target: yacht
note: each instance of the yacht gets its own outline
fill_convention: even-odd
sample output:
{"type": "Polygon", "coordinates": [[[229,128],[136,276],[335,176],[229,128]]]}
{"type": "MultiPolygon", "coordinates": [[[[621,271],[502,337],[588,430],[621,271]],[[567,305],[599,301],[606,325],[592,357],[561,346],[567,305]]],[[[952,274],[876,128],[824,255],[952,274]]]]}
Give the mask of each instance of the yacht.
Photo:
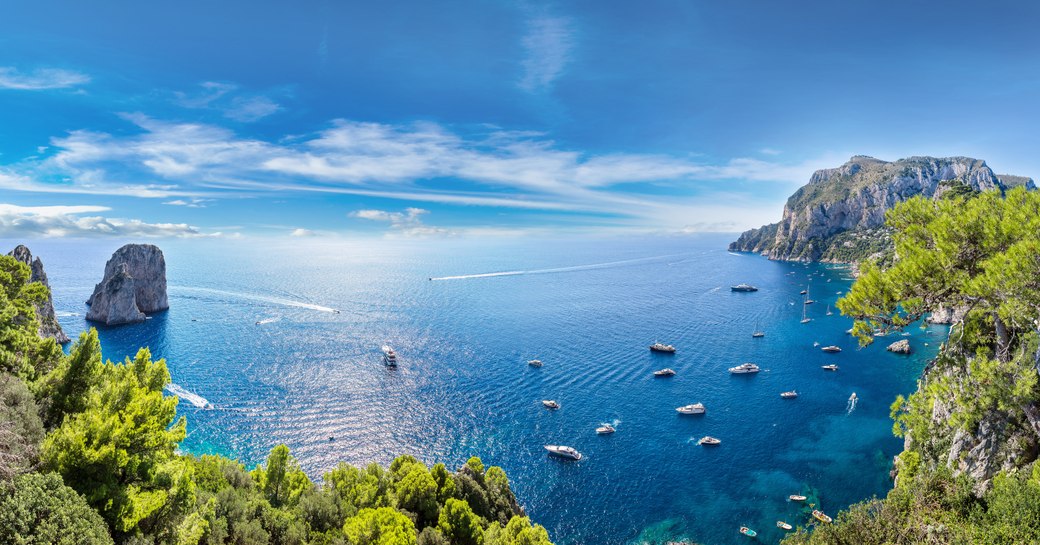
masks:
{"type": "Polygon", "coordinates": [[[759,338],[764,337],[765,333],[760,329],[758,322],[756,322],[756,325],[752,335],[753,338],[759,338]]]}
{"type": "Polygon", "coordinates": [[[825,370],[832,371],[836,371],[838,370],[838,366],[834,364],[830,364],[828,365],[820,366],[825,370]]]}
{"type": "Polygon", "coordinates": [[[397,357],[395,351],[388,345],[384,345],[381,347],[383,354],[383,358],[385,365],[390,366],[397,366],[397,357]]]}
{"type": "Polygon", "coordinates": [[[572,447],[557,445],[544,445],[544,448],[552,455],[573,460],[580,460],[583,458],[582,454],[572,447]]]}
{"type": "Polygon", "coordinates": [[[788,497],[789,500],[795,502],[802,502],[806,501],[807,497],[803,495],[797,495],[793,494],[788,497]]]}
{"type": "Polygon", "coordinates": [[[675,353],[676,349],[673,345],[669,345],[658,342],[653,343],[655,344],[650,345],[650,350],[656,352],[671,353],[675,353]]]}
{"type": "Polygon", "coordinates": [[[729,368],[729,372],[733,374],[741,374],[756,373],[760,371],[760,367],[753,363],[744,363],[739,366],[729,368]]]}
{"type": "Polygon", "coordinates": [[[602,435],[615,433],[616,429],[612,425],[608,424],[604,424],[596,429],[596,433],[602,435]]]}
{"type": "Polygon", "coordinates": [[[806,307],[807,306],[803,305],[803,316],[801,320],[801,323],[807,323],[811,321],[811,318],[808,317],[806,311],[806,307]]]}
{"type": "Polygon", "coordinates": [[[833,353],[838,353],[842,351],[843,350],[839,347],[834,345],[829,345],[831,346],[826,346],[821,348],[822,352],[833,353]]]}
{"type": "Polygon", "coordinates": [[[793,529],[792,525],[783,521],[776,521],[776,526],[781,529],[787,531],[789,531],[793,529]]]}
{"type": "Polygon", "coordinates": [[[560,405],[554,400],[543,400],[542,402],[543,406],[549,409],[559,409],[560,405]]]}
{"type": "Polygon", "coordinates": [[[792,390],[793,391],[788,391],[780,393],[780,397],[784,399],[793,399],[798,397],[798,393],[796,391],[792,390]]]}
{"type": "Polygon", "coordinates": [[[713,445],[719,445],[722,441],[718,439],[710,436],[706,436],[701,438],[698,442],[699,445],[706,445],[704,446],[713,445]]]}
{"type": "Polygon", "coordinates": [[[831,523],[833,519],[819,510],[812,510],[812,516],[819,521],[827,524],[831,523]]]}
{"type": "Polygon", "coordinates": [[[702,403],[696,403],[676,408],[676,411],[680,414],[686,415],[703,414],[707,411],[705,407],[702,403]]]}
{"type": "Polygon", "coordinates": [[[731,287],[731,291],[738,292],[753,292],[758,291],[758,288],[746,283],[742,283],[731,287]]]}
{"type": "Polygon", "coordinates": [[[658,370],[653,373],[655,377],[669,377],[675,375],[676,373],[675,371],[669,368],[658,370]]]}
{"type": "Polygon", "coordinates": [[[542,361],[537,359],[534,359],[527,362],[529,366],[539,368],[543,366],[543,362],[542,361]]]}
{"type": "Polygon", "coordinates": [[[757,532],[748,528],[749,527],[740,527],[739,532],[743,535],[753,538],[757,536],[757,532]]]}

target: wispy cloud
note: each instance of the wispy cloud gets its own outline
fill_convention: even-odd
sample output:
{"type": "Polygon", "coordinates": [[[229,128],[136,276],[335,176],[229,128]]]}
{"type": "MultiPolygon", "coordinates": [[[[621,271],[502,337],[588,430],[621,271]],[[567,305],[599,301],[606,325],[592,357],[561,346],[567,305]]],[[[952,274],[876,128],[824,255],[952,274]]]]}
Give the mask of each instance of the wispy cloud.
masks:
{"type": "Polygon", "coordinates": [[[161,223],[148,223],[135,219],[120,219],[86,214],[94,214],[111,210],[102,206],[43,206],[31,207],[0,203],[0,236],[9,237],[96,237],[103,236],[163,238],[176,237],[197,237],[220,236],[220,233],[204,233],[197,228],[187,224],[161,223]]]}
{"type": "Polygon", "coordinates": [[[270,97],[266,95],[253,93],[242,93],[237,85],[223,82],[202,82],[196,92],[188,92],[178,91],[174,92],[174,103],[185,108],[217,111],[226,118],[236,121],[249,123],[254,122],[281,111],[283,107],[270,97]]]}
{"type": "Polygon", "coordinates": [[[523,73],[519,83],[520,88],[529,92],[537,92],[549,89],[557,78],[562,75],[566,66],[569,61],[574,39],[569,20],[561,17],[538,16],[529,20],[527,33],[522,42],[525,52],[525,56],[522,62],[523,73]]]}
{"type": "Polygon", "coordinates": [[[759,150],[759,153],[766,155],[772,156],[776,156],[782,154],[782,151],[772,148],[767,147],[759,150]]]}
{"type": "Polygon", "coordinates": [[[40,68],[27,72],[22,72],[13,67],[0,67],[0,89],[25,90],[42,90],[67,88],[79,86],[90,82],[90,77],[82,73],[63,69],[51,68],[40,68]]]}
{"type": "Polygon", "coordinates": [[[422,216],[430,212],[420,208],[410,207],[401,212],[393,212],[370,209],[354,211],[351,216],[362,219],[388,223],[392,233],[407,236],[418,236],[449,235],[454,234],[451,230],[425,225],[421,220],[422,216]]]}
{"type": "Polygon", "coordinates": [[[207,208],[207,203],[215,199],[195,198],[190,199],[177,199],[161,203],[165,205],[180,206],[191,208],[207,208]]]}

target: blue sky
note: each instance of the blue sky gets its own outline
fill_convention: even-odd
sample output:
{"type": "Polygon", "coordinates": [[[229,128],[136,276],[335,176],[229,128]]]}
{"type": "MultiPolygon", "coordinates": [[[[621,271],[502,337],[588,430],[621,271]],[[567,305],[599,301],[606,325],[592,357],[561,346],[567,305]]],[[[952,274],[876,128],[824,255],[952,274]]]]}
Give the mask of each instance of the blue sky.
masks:
{"type": "Polygon", "coordinates": [[[785,198],[817,169],[839,165],[856,153],[892,160],[912,155],[965,155],[985,159],[998,173],[1040,175],[1035,127],[1040,111],[1040,49],[1035,36],[1040,6],[1030,2],[883,2],[671,1],[614,2],[600,0],[565,2],[244,2],[38,2],[0,9],[0,236],[310,236],[314,235],[485,236],[569,232],[659,232],[736,231],[778,219],[785,198]]]}

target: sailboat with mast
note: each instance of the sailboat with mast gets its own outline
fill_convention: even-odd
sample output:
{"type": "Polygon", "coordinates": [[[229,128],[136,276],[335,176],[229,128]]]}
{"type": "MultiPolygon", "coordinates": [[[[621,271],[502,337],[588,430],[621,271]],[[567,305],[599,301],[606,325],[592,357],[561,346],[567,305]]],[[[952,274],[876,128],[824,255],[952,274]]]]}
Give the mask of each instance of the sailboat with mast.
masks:
{"type": "Polygon", "coordinates": [[[764,337],[765,333],[763,332],[759,326],[759,322],[756,321],[756,325],[752,335],[753,338],[760,338],[764,337]]]}
{"type": "Polygon", "coordinates": [[[807,304],[803,304],[803,315],[801,321],[803,324],[807,323],[811,321],[811,318],[808,317],[806,312],[807,306],[807,304]]]}

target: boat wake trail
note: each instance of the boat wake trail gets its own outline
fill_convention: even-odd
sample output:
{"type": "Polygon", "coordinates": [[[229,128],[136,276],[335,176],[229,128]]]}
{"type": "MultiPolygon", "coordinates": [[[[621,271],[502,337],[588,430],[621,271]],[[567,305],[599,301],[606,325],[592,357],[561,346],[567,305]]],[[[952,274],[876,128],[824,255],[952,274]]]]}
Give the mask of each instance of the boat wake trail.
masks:
{"type": "Polygon", "coordinates": [[[165,388],[167,391],[185,401],[198,408],[206,408],[211,406],[209,402],[203,397],[187,390],[179,385],[170,382],[165,388]]]}
{"type": "Polygon", "coordinates": [[[664,255],[609,262],[574,266],[529,270],[520,270],[449,276],[437,277],[430,277],[429,280],[434,281],[459,280],[511,276],[545,274],[566,273],[617,267],[673,258],[685,254],[670,254],[664,255]]]}
{"type": "Polygon", "coordinates": [[[256,322],[256,325],[263,325],[273,323],[278,321],[282,318],[278,317],[270,317],[272,318],[268,318],[262,319],[256,322]]]}
{"type": "Polygon", "coordinates": [[[217,295],[255,301],[272,304],[331,313],[338,313],[338,310],[325,306],[294,300],[255,294],[227,291],[207,288],[193,287],[185,287],[177,286],[170,291],[183,292],[192,292],[217,295]]]}
{"type": "Polygon", "coordinates": [[[847,404],[846,411],[846,416],[851,415],[856,408],[858,401],[857,395],[854,392],[850,397],[847,404]]]}

